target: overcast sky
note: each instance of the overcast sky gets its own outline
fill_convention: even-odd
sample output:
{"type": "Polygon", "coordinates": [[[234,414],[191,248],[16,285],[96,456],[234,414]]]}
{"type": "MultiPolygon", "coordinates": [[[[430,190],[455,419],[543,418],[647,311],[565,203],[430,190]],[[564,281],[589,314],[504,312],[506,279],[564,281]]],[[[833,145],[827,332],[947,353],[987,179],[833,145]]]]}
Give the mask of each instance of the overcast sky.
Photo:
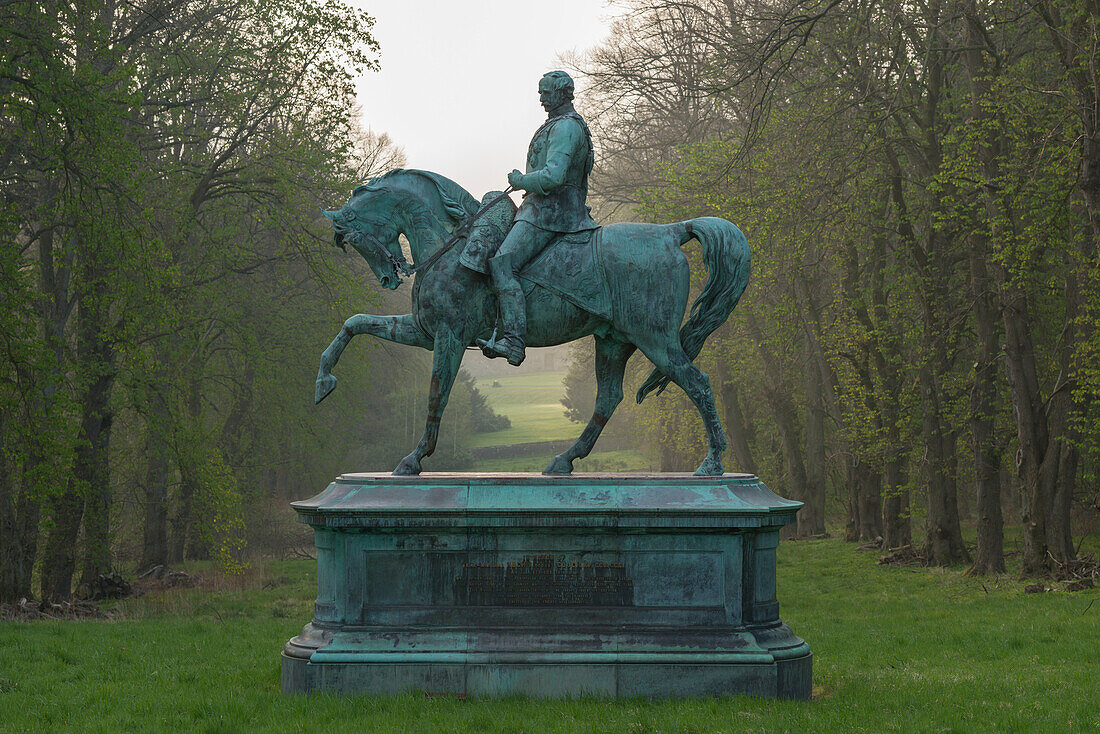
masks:
{"type": "Polygon", "coordinates": [[[560,67],[558,56],[572,50],[582,51],[605,39],[612,11],[603,0],[554,0],[550,3],[514,0],[354,0],[376,19],[374,36],[381,46],[381,71],[366,73],[357,86],[364,124],[376,132],[385,132],[405,149],[409,167],[427,169],[452,178],[478,198],[487,191],[507,187],[506,175],[514,168],[523,169],[528,141],[546,116],[538,101],[537,84],[543,73],[560,67]]]}

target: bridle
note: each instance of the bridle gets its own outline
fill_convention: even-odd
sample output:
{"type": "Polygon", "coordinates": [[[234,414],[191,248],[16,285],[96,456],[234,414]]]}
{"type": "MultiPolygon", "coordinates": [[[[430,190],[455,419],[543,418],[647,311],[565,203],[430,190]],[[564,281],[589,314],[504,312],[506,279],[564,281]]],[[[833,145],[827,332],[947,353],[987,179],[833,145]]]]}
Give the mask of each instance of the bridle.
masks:
{"type": "Polygon", "coordinates": [[[353,246],[359,241],[364,239],[373,245],[378,251],[393,267],[398,274],[408,276],[412,271],[407,261],[403,255],[396,256],[376,237],[370,233],[354,230],[344,235],[344,239],[350,241],[353,246]]]}
{"type": "Polygon", "coordinates": [[[514,191],[514,187],[510,186],[507,189],[465,220],[460,227],[456,229],[449,240],[426,260],[421,263],[410,265],[403,255],[395,255],[376,237],[370,233],[357,230],[352,230],[342,236],[354,246],[357,239],[365,239],[373,245],[391,265],[400,276],[409,277],[429,269],[444,255],[453,248],[456,243],[467,235],[471,226],[490,209],[503,200],[514,191]]]}

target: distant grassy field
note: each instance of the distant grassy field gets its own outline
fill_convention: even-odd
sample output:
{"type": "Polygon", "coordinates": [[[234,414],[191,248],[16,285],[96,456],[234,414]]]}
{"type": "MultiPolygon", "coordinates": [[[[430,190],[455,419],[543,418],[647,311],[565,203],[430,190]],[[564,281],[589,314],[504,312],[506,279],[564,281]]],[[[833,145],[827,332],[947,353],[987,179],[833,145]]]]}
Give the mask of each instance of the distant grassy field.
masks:
{"type": "Polygon", "coordinates": [[[562,379],[565,375],[565,371],[531,373],[479,378],[477,385],[495,411],[507,416],[512,423],[508,430],[489,433],[476,434],[473,439],[473,446],[508,445],[573,438],[578,435],[583,427],[573,423],[565,416],[563,407],[560,401],[563,393],[562,379]],[[496,388],[494,382],[500,383],[496,388]]]}
{"type": "MultiPolygon", "coordinates": [[[[642,453],[634,450],[620,450],[600,451],[598,446],[589,457],[575,462],[574,467],[577,472],[648,471],[654,469],[642,453]]],[[[553,452],[548,452],[543,456],[476,460],[471,470],[475,471],[498,472],[541,472],[553,457],[553,452]]]]}
{"type": "Polygon", "coordinates": [[[858,551],[834,538],[816,541],[785,542],[779,547],[779,596],[782,617],[814,648],[814,701],[771,701],[732,697],[666,701],[589,699],[574,701],[492,700],[429,698],[412,694],[390,698],[312,696],[286,697],[279,692],[279,653],[284,642],[311,618],[315,565],[310,561],[272,562],[240,589],[167,591],[118,604],[116,621],[0,623],[0,732],[401,732],[586,733],[839,732],[1100,732],[1100,708],[1096,702],[1097,662],[1100,657],[1100,592],[1026,594],[1016,579],[972,579],[957,570],[932,570],[877,566],[877,553],[858,551]]]}
{"type": "MultiPolygon", "coordinates": [[[[495,411],[509,417],[512,426],[507,430],[474,435],[473,442],[474,447],[511,445],[535,442],[576,439],[584,427],[566,418],[562,404],[564,371],[554,371],[479,378],[477,385],[495,411]]],[[[615,450],[601,451],[598,445],[590,456],[575,463],[576,470],[585,472],[608,471],[644,471],[652,468],[642,453],[634,450],[615,450]]],[[[542,471],[555,453],[549,450],[543,455],[476,460],[471,469],[477,471],[542,471]]]]}

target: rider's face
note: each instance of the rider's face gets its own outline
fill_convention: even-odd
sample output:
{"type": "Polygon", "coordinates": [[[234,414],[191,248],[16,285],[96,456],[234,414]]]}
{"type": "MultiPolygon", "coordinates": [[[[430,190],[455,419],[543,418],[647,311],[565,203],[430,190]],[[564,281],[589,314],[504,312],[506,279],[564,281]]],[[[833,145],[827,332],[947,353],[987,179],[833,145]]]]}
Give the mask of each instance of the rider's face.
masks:
{"type": "Polygon", "coordinates": [[[553,89],[550,81],[543,79],[539,85],[539,92],[540,102],[546,112],[550,112],[560,106],[564,101],[564,92],[561,90],[553,89]]]}

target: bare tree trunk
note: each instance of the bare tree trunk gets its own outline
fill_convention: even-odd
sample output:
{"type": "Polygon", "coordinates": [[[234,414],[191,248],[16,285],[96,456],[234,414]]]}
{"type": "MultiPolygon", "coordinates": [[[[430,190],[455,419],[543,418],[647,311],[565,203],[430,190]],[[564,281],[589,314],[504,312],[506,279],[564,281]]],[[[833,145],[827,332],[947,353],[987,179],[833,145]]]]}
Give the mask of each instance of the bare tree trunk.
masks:
{"type": "MultiPolygon", "coordinates": [[[[817,536],[825,534],[826,467],[825,434],[825,413],[822,376],[817,361],[808,353],[805,367],[806,385],[806,484],[802,499],[804,505],[797,515],[797,531],[799,536],[817,536]]],[[[807,352],[811,351],[808,344],[807,352]]]]}
{"type": "MultiPolygon", "coordinates": [[[[902,445],[901,422],[901,397],[904,381],[904,361],[900,336],[890,312],[885,277],[888,252],[888,242],[885,233],[874,237],[870,265],[871,309],[873,321],[868,317],[868,323],[879,336],[871,356],[882,386],[877,404],[885,440],[883,455],[883,508],[882,537],[886,549],[905,547],[912,544],[909,491],[906,486],[908,479],[906,473],[907,447],[902,445]]],[[[882,200],[882,219],[885,223],[889,197],[888,193],[882,200]]]]}
{"type": "Polygon", "coordinates": [[[943,342],[949,333],[940,311],[948,299],[941,249],[943,245],[935,235],[929,235],[927,250],[917,242],[902,190],[902,171],[895,156],[890,152],[892,200],[899,218],[902,237],[908,244],[920,277],[921,307],[924,336],[922,342],[924,360],[917,369],[922,409],[922,435],[928,473],[927,499],[928,505],[925,552],[930,562],[936,565],[948,565],[969,560],[961,535],[953,468],[956,462],[954,433],[944,425],[945,419],[939,377],[949,372],[948,346],[943,342]]]}
{"type": "Polygon", "coordinates": [[[720,389],[725,423],[730,443],[737,465],[737,470],[757,475],[757,468],[751,451],[751,432],[747,425],[740,405],[738,387],[731,381],[722,381],[720,389]]]}
{"type": "Polygon", "coordinates": [[[983,238],[975,233],[970,255],[972,295],[974,303],[974,314],[978,335],[978,351],[974,365],[974,381],[971,393],[971,431],[977,493],[978,516],[977,527],[977,549],[971,573],[978,574],[1004,573],[1005,569],[1003,546],[1003,519],[1001,509],[1000,469],[1001,451],[996,439],[995,422],[997,407],[996,364],[1000,354],[1000,346],[996,326],[996,310],[985,265],[989,253],[983,238]]]}
{"type": "Polygon", "coordinates": [[[180,484],[175,513],[171,520],[168,548],[168,562],[174,564],[182,563],[188,555],[193,509],[193,503],[197,493],[194,478],[194,466],[187,465],[187,458],[181,462],[180,471],[180,484]]]}
{"type": "Polygon", "coordinates": [[[168,563],[168,492],[169,466],[166,442],[162,434],[168,414],[162,397],[156,396],[153,410],[148,420],[146,444],[146,455],[148,463],[143,491],[144,505],[142,553],[140,565],[141,570],[168,563]]]}
{"type": "Polygon", "coordinates": [[[171,335],[156,345],[156,358],[145,400],[147,407],[145,453],[147,464],[142,492],[144,501],[141,569],[145,570],[158,565],[165,565],[169,563],[168,528],[170,458],[168,427],[173,424],[168,399],[170,377],[168,369],[170,344],[175,339],[171,335]]]}
{"type": "Polygon", "coordinates": [[[1048,523],[1048,549],[1061,566],[1077,557],[1072,538],[1071,514],[1078,464],[1078,448],[1068,439],[1062,446],[1058,476],[1052,501],[1051,522],[1048,523]]]}
{"type": "Polygon", "coordinates": [[[15,589],[19,597],[31,597],[32,575],[37,557],[41,508],[40,502],[36,498],[32,498],[29,492],[24,488],[20,495],[16,506],[18,520],[17,529],[21,551],[22,568],[18,569],[15,589]]]}
{"type": "Polygon", "coordinates": [[[1064,569],[1066,564],[1077,557],[1072,538],[1071,513],[1077,473],[1078,451],[1073,439],[1073,430],[1070,418],[1071,391],[1076,331],[1076,319],[1081,307],[1077,279],[1072,263],[1066,262],[1067,272],[1064,297],[1066,307],[1058,357],[1060,371],[1058,383],[1064,387],[1050,398],[1048,412],[1052,437],[1056,437],[1058,448],[1058,466],[1051,493],[1051,504],[1048,516],[1047,539],[1048,552],[1059,570],[1064,569]]]}
{"type": "MultiPolygon", "coordinates": [[[[0,603],[13,603],[22,598],[31,596],[31,577],[37,552],[38,504],[30,499],[25,488],[16,481],[13,466],[4,456],[0,456],[0,603]]],[[[4,435],[5,416],[0,413],[0,438],[4,435]]]]}
{"type": "Polygon", "coordinates": [[[91,299],[81,304],[78,320],[78,358],[85,375],[95,375],[83,398],[84,403],[80,437],[74,468],[74,477],[85,492],[85,532],[84,555],[80,584],[86,588],[101,574],[109,573],[112,566],[109,531],[111,493],[109,459],[110,440],[114,414],[110,407],[110,393],[115,377],[115,357],[113,349],[106,339],[106,319],[91,299]]]}
{"type": "Polygon", "coordinates": [[[1050,434],[1050,442],[1045,460],[1052,466],[1043,475],[1049,479],[1046,546],[1051,569],[1057,573],[1063,573],[1067,563],[1077,558],[1072,539],[1071,513],[1077,473],[1078,453],[1071,434],[1070,415],[1073,349],[1072,345],[1075,331],[1075,318],[1078,311],[1076,279],[1072,272],[1067,277],[1065,292],[1066,307],[1065,320],[1059,353],[1060,372],[1055,392],[1048,401],[1048,419],[1050,434]]]}
{"type": "MultiPolygon", "coordinates": [[[[877,326],[864,301],[858,251],[853,243],[846,251],[843,285],[845,298],[855,317],[868,334],[883,333],[879,339],[866,338],[858,339],[859,351],[848,356],[862,390],[867,413],[871,416],[876,432],[881,434],[891,429],[896,443],[888,444],[884,453],[896,450],[898,433],[896,417],[886,413],[879,407],[881,391],[876,385],[871,373],[871,364],[874,363],[889,391],[895,390],[894,394],[881,396],[889,404],[896,405],[899,399],[896,391],[901,387],[890,384],[883,354],[883,342],[889,329],[881,278],[882,260],[885,255],[885,239],[880,237],[875,239],[871,257],[871,273],[872,303],[876,306],[875,317],[883,322],[877,326]]],[[[858,445],[852,445],[849,464],[850,520],[846,535],[849,541],[872,541],[884,537],[882,497],[883,474],[874,451],[858,445]]]]}
{"type": "MultiPolygon", "coordinates": [[[[1005,363],[1016,422],[1018,443],[1017,471],[1021,481],[1022,510],[1024,529],[1023,575],[1046,575],[1051,569],[1051,559],[1061,564],[1073,557],[1072,544],[1064,541],[1069,532],[1067,491],[1071,496],[1076,466],[1065,440],[1070,383],[1069,376],[1077,301],[1076,283],[1070,266],[1066,284],[1066,315],[1058,356],[1060,372],[1051,395],[1044,401],[1032,334],[1033,321],[1027,298],[1009,264],[999,261],[995,267],[1001,298],[1001,310],[1005,339],[1005,363]],[[1060,487],[1060,480],[1072,464],[1068,490],[1060,487]]],[[[988,35],[975,3],[970,2],[966,16],[969,48],[966,58],[970,72],[975,115],[984,115],[980,101],[991,94],[988,79],[992,71],[983,48],[996,57],[998,50],[987,45],[988,35]]],[[[1001,140],[992,131],[978,152],[984,175],[991,181],[998,180],[1000,173],[997,157],[1001,140]]],[[[991,221],[1014,222],[1011,208],[990,186],[984,186],[983,197],[991,221]]],[[[1033,6],[1052,30],[1061,24],[1050,12],[1058,13],[1053,3],[1039,2],[1033,6]]],[[[1065,44],[1075,43],[1067,36],[1053,39],[1068,69],[1078,61],[1067,58],[1065,44]]],[[[1094,84],[1091,98],[1096,100],[1094,84]]]]}
{"type": "Polygon", "coordinates": [[[849,480],[848,515],[845,532],[845,541],[850,542],[871,542],[882,537],[881,475],[861,457],[853,455],[849,457],[847,464],[847,473],[849,480]]]}
{"type": "Polygon", "coordinates": [[[253,387],[255,379],[255,366],[250,360],[243,370],[240,377],[240,390],[222,427],[219,445],[223,447],[223,451],[230,466],[237,470],[245,461],[246,451],[242,440],[241,427],[253,405],[253,387]]]}
{"type": "MultiPolygon", "coordinates": [[[[1030,333],[1030,319],[1025,296],[1011,282],[1004,268],[999,268],[1004,303],[1003,314],[1006,330],[1006,364],[1015,410],[1019,448],[1017,470],[1021,480],[1022,512],[1024,527],[1024,554],[1021,572],[1023,576],[1046,575],[1051,571],[1051,560],[1061,565],[1075,556],[1072,543],[1063,541],[1069,532],[1068,508],[1075,477],[1076,458],[1063,455],[1069,450],[1065,436],[1069,398],[1069,384],[1065,362],[1051,397],[1045,402],[1039,386],[1036,361],[1030,333]],[[1068,488],[1058,486],[1063,478],[1069,482],[1068,488]],[[1050,545],[1051,538],[1055,539],[1055,546],[1050,545]]],[[[1072,313],[1067,313],[1067,330],[1072,328],[1072,313]]]]}
{"type": "MultiPolygon", "coordinates": [[[[1001,459],[995,431],[995,419],[997,410],[996,363],[1000,356],[1000,339],[996,329],[997,317],[993,287],[987,272],[986,263],[991,254],[987,233],[979,230],[972,233],[969,256],[974,318],[978,335],[978,351],[974,365],[974,381],[971,393],[971,431],[978,505],[977,542],[976,558],[970,572],[976,574],[1003,573],[1005,569],[1003,550],[1003,521],[1001,509],[1000,468],[1001,459]]],[[[989,91],[989,71],[982,50],[986,36],[981,26],[975,3],[971,0],[967,17],[967,48],[965,57],[971,83],[972,115],[979,120],[989,117],[984,101],[989,91]]],[[[991,166],[998,140],[990,139],[981,154],[987,169],[991,166]]]]}
{"type": "MultiPolygon", "coordinates": [[[[54,408],[57,393],[62,387],[66,353],[65,332],[71,311],[69,287],[77,248],[70,241],[57,253],[55,232],[52,228],[38,238],[39,286],[46,306],[40,318],[43,339],[53,356],[53,363],[40,392],[40,408],[43,415],[49,415],[54,408]]],[[[48,502],[49,516],[53,523],[44,544],[40,584],[42,599],[65,599],[71,597],[71,579],[75,564],[75,547],[83,511],[83,500],[70,479],[65,488],[48,502]]],[[[32,456],[24,473],[31,476],[46,462],[45,458],[32,456]]],[[[49,200],[54,194],[50,186],[44,185],[43,200],[49,200]]]]}
{"type": "Polygon", "coordinates": [[[882,478],[881,472],[877,471],[865,462],[860,462],[858,492],[859,510],[859,540],[865,542],[874,541],[883,537],[881,492],[882,478]]]}
{"type": "MultiPolygon", "coordinates": [[[[805,348],[806,434],[806,505],[800,513],[800,535],[825,535],[825,501],[827,470],[827,459],[825,449],[825,417],[832,416],[835,426],[844,425],[844,417],[837,398],[839,387],[836,373],[827,358],[822,343],[822,310],[818,302],[814,281],[802,275],[793,278],[795,296],[799,298],[805,348]]],[[[836,436],[841,451],[848,454],[851,450],[842,431],[836,436]]]]}
{"type": "Polygon", "coordinates": [[[847,511],[844,538],[846,542],[855,542],[859,540],[860,534],[860,483],[858,471],[858,462],[856,457],[849,453],[845,460],[845,471],[847,494],[847,511]]]}
{"type": "Polygon", "coordinates": [[[925,449],[928,480],[925,554],[931,564],[944,566],[971,560],[962,539],[957,497],[957,430],[948,426],[941,379],[949,374],[951,364],[950,349],[947,343],[949,329],[942,311],[948,301],[946,265],[941,251],[945,246],[935,234],[929,234],[927,250],[914,245],[918,269],[921,273],[921,306],[924,335],[922,341],[924,358],[917,371],[922,410],[922,438],[925,449]]]}
{"type": "MultiPolygon", "coordinates": [[[[826,534],[825,513],[827,482],[827,468],[825,420],[827,414],[831,415],[836,426],[842,425],[843,417],[837,400],[838,380],[821,344],[822,318],[814,280],[800,274],[792,280],[799,303],[803,326],[805,354],[804,381],[806,396],[806,466],[807,482],[804,499],[805,505],[798,515],[798,535],[813,536],[826,534]]],[[[850,450],[844,444],[844,436],[840,435],[842,451],[850,450]]]]}
{"type": "Polygon", "coordinates": [[[968,561],[969,557],[962,540],[957,503],[957,487],[954,471],[956,463],[956,436],[954,430],[945,427],[938,386],[931,365],[925,364],[919,369],[920,383],[924,399],[922,427],[924,440],[928,456],[928,508],[925,551],[927,558],[935,565],[948,565],[968,561]]]}
{"type": "Polygon", "coordinates": [[[765,368],[764,383],[764,397],[771,411],[780,435],[782,450],[788,472],[788,485],[784,493],[793,499],[805,502],[807,477],[800,438],[801,432],[797,424],[797,410],[789,390],[782,380],[777,361],[764,342],[762,333],[755,315],[750,310],[746,315],[746,325],[750,336],[756,344],[765,368]]]}
{"type": "MultiPolygon", "coordinates": [[[[177,505],[177,512],[172,524],[172,530],[169,546],[169,561],[173,563],[182,562],[185,558],[192,529],[194,514],[193,504],[199,490],[198,481],[194,464],[201,452],[189,446],[187,451],[178,451],[180,475],[180,490],[177,505]]],[[[194,431],[190,441],[201,441],[201,379],[194,373],[188,383],[188,390],[186,404],[188,419],[194,431]]]]}
{"type": "Polygon", "coordinates": [[[191,528],[192,506],[195,495],[195,485],[192,480],[193,474],[192,470],[181,468],[181,479],[177,510],[172,522],[168,548],[168,562],[174,564],[183,562],[187,554],[189,536],[191,528]]]}
{"type": "Polygon", "coordinates": [[[44,553],[41,580],[41,597],[45,600],[63,600],[72,597],[72,578],[76,563],[75,555],[78,536],[84,509],[84,500],[71,481],[65,491],[51,503],[51,516],[54,524],[47,537],[44,553]]]}
{"type": "Polygon", "coordinates": [[[6,415],[0,412],[0,603],[10,603],[17,600],[18,577],[22,568],[21,549],[18,544],[17,519],[14,499],[17,493],[12,477],[12,473],[5,449],[5,433],[6,415]]]}
{"type": "MultiPolygon", "coordinates": [[[[917,275],[923,336],[921,346],[923,359],[917,370],[922,412],[922,439],[928,478],[925,552],[930,562],[936,565],[948,565],[969,560],[962,538],[959,520],[955,469],[957,464],[955,429],[948,425],[943,382],[951,372],[952,356],[950,318],[953,291],[952,240],[938,231],[934,223],[926,221],[919,237],[905,194],[905,184],[911,172],[902,170],[897,154],[901,150],[909,157],[918,175],[929,179],[939,173],[943,162],[942,139],[945,123],[939,107],[950,79],[948,66],[951,42],[944,34],[944,15],[949,11],[940,0],[933,0],[920,8],[922,29],[907,22],[905,16],[897,17],[923,44],[924,71],[918,106],[914,106],[913,119],[917,130],[899,145],[897,140],[884,139],[884,151],[889,169],[889,192],[896,217],[898,236],[908,250],[917,275]]],[[[926,204],[928,212],[937,213],[944,211],[941,194],[931,189],[926,204]]]]}
{"type": "Polygon", "coordinates": [[[1025,307],[1023,297],[1006,283],[1003,313],[1006,329],[1006,363],[1016,416],[1019,445],[1017,469],[1021,482],[1022,516],[1024,527],[1024,555],[1022,573],[1026,575],[1045,575],[1048,569],[1046,554],[1046,513],[1049,502],[1047,483],[1043,481],[1043,460],[1049,441],[1045,417],[1042,412],[1037,376],[1034,372],[1034,359],[1029,334],[1024,326],[1020,309],[1025,307]]]}
{"type": "Polygon", "coordinates": [[[883,504],[883,532],[884,546],[888,549],[904,547],[912,544],[909,492],[904,487],[907,481],[905,474],[905,456],[900,450],[888,448],[884,466],[885,497],[883,504]]]}

